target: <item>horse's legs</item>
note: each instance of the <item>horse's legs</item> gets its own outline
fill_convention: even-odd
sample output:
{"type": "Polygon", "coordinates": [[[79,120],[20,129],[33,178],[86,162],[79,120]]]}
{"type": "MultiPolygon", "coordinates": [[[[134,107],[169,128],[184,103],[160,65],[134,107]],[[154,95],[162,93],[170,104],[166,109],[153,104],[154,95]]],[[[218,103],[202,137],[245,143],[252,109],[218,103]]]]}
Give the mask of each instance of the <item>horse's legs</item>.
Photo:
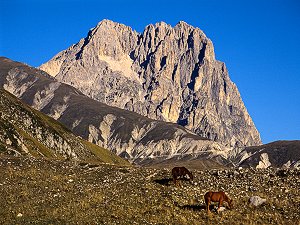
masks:
{"type": "Polygon", "coordinates": [[[180,188],[181,184],[180,181],[181,180],[177,179],[174,178],[173,180],[176,187],[179,186],[180,188]]]}
{"type": "Polygon", "coordinates": [[[176,183],[177,177],[175,176],[173,176],[173,181],[176,187],[176,185],[177,181],[176,183]]]}
{"type": "Polygon", "coordinates": [[[209,198],[205,198],[206,208],[207,213],[210,213],[209,207],[210,205],[210,198],[208,197],[209,198]]]}
{"type": "Polygon", "coordinates": [[[181,180],[177,180],[179,181],[179,187],[182,187],[182,181],[181,180]]]}

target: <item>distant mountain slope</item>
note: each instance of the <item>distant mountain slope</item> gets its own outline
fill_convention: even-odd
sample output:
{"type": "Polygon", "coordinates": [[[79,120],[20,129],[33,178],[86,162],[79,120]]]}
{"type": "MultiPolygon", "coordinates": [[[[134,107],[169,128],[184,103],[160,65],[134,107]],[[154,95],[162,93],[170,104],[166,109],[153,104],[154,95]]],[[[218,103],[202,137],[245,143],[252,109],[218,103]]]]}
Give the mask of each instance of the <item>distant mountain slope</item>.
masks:
{"type": "Polygon", "coordinates": [[[263,145],[259,146],[249,147],[245,148],[242,152],[239,153],[236,159],[238,164],[241,166],[250,167],[248,166],[259,168],[266,168],[270,166],[273,167],[300,168],[300,140],[295,141],[278,141],[263,145]]]}
{"type": "Polygon", "coordinates": [[[133,112],[109,106],[84,96],[81,92],[70,86],[59,82],[42,71],[2,57],[0,60],[0,85],[36,109],[41,111],[61,122],[76,134],[91,142],[110,150],[118,155],[141,164],[149,159],[154,159],[158,156],[160,160],[187,155],[199,159],[215,159],[222,163],[229,153],[231,149],[225,147],[221,144],[201,137],[177,124],[163,122],[150,119],[133,112]]]}
{"type": "Polygon", "coordinates": [[[96,162],[103,162],[124,165],[128,165],[129,163],[107,150],[86,141],[76,136],[69,130],[57,121],[30,107],[23,103],[14,96],[0,87],[0,153],[4,154],[21,155],[29,155],[35,157],[42,157],[64,159],[73,159],[96,162]]]}
{"type": "Polygon", "coordinates": [[[261,144],[260,136],[251,118],[246,109],[236,86],[230,79],[225,64],[215,59],[214,48],[212,42],[201,30],[181,21],[174,28],[163,22],[148,25],[142,33],[138,33],[127,26],[108,20],[103,20],[94,28],[89,31],[87,36],[67,49],[59,53],[48,62],[39,67],[61,81],[77,88],[89,97],[112,106],[130,110],[153,119],[176,123],[185,127],[203,137],[220,142],[229,147],[240,147],[257,145],[261,144]]]}

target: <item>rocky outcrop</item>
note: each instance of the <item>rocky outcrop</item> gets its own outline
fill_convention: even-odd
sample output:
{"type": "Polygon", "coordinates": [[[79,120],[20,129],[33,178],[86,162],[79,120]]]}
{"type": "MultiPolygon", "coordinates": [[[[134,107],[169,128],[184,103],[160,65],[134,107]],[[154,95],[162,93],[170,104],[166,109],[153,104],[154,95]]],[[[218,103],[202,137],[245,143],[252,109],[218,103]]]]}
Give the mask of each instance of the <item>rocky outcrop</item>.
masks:
{"type": "Polygon", "coordinates": [[[241,147],[261,144],[260,136],[242,101],[236,85],[230,79],[225,64],[215,59],[213,44],[199,28],[195,28],[181,21],[174,27],[162,22],[154,25],[148,25],[142,33],[137,33],[127,26],[107,20],[103,20],[94,28],[90,30],[87,36],[76,44],[54,56],[51,60],[39,67],[60,81],[74,86],[88,96],[103,103],[136,112],[153,119],[176,123],[185,127],[202,137],[220,142],[229,147],[241,147]]]}
{"type": "Polygon", "coordinates": [[[14,96],[10,94],[0,87],[0,153],[8,154],[18,156],[25,155],[35,157],[43,157],[60,159],[83,160],[98,162],[106,162],[125,165],[129,163],[126,161],[111,153],[107,150],[86,142],[73,134],[62,125],[53,119],[31,108],[23,103],[14,96]]]}
{"type": "Polygon", "coordinates": [[[133,112],[109,106],[105,104],[89,98],[73,87],[59,82],[42,71],[10,60],[5,58],[0,58],[0,85],[11,92],[22,100],[44,113],[51,116],[61,122],[76,134],[93,143],[110,150],[114,153],[142,165],[146,162],[149,166],[149,160],[154,162],[157,157],[161,161],[177,158],[184,160],[186,155],[190,159],[205,160],[209,159],[221,163],[227,163],[226,159],[231,149],[224,146],[220,143],[203,138],[179,125],[150,119],[133,112]]]}
{"type": "Polygon", "coordinates": [[[300,168],[300,141],[277,141],[271,143],[259,146],[248,147],[239,153],[235,159],[236,163],[237,164],[244,167],[249,167],[249,166],[257,168],[279,167],[288,168],[300,168]]]}

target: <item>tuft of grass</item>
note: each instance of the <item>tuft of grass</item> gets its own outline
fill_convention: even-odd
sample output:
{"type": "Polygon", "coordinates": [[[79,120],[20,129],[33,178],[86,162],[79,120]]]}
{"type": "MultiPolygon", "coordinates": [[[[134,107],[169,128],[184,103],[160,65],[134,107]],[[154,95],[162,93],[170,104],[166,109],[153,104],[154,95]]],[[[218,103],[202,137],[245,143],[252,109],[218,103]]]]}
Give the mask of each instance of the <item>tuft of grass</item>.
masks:
{"type": "Polygon", "coordinates": [[[36,139],[31,136],[21,129],[20,129],[17,127],[15,127],[15,128],[22,137],[23,137],[24,143],[28,150],[30,154],[34,157],[38,157],[55,158],[62,158],[57,156],[54,151],[45,146],[40,142],[36,139]]]}

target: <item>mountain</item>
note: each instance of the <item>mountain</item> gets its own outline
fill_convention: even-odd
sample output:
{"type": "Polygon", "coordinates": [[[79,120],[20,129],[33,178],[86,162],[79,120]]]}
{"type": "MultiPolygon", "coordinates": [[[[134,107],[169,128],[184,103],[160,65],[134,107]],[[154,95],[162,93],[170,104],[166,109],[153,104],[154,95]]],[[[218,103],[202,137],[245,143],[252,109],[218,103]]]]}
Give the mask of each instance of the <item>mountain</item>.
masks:
{"type": "Polygon", "coordinates": [[[259,146],[254,146],[246,148],[237,155],[236,159],[236,163],[243,167],[250,167],[263,168],[272,167],[295,168],[300,168],[300,143],[299,139],[294,141],[278,141],[263,145],[259,146]]]}
{"type": "MultiPolygon", "coordinates": [[[[132,112],[107,105],[89,98],[71,86],[61,83],[41,70],[5,58],[0,56],[0,86],[5,88],[28,104],[58,120],[65,125],[58,123],[53,119],[31,108],[4,90],[0,88],[0,123],[1,127],[0,136],[0,149],[1,153],[18,155],[29,154],[36,156],[41,156],[63,158],[76,158],[88,160],[101,160],[100,154],[112,156],[103,150],[99,150],[96,146],[77,137],[70,133],[71,130],[85,139],[109,150],[140,165],[169,168],[175,165],[184,165],[194,169],[217,168],[228,165],[231,161],[235,166],[264,168],[269,167],[278,167],[299,168],[299,157],[300,141],[280,141],[258,146],[250,146],[238,151],[224,146],[220,143],[206,139],[176,124],[153,120],[132,112]]],[[[108,161],[106,157],[101,161],[108,161]]]]}
{"type": "Polygon", "coordinates": [[[2,88],[0,88],[0,154],[22,156],[24,155],[36,157],[44,157],[54,159],[63,159],[80,160],[94,162],[102,162],[123,165],[129,165],[129,163],[107,150],[86,141],[74,135],[71,131],[55,120],[34,109],[23,103],[14,96],[6,91],[2,88]]]}
{"type": "MultiPolygon", "coordinates": [[[[150,165],[154,163],[156,158],[160,161],[175,158],[179,160],[211,160],[224,164],[229,163],[226,159],[230,152],[230,148],[224,146],[220,143],[203,138],[179,125],[161,121],[156,121],[127,110],[116,108],[94,100],[89,98],[73,87],[58,81],[43,71],[0,56],[0,86],[13,94],[34,108],[52,117],[62,123],[76,134],[89,141],[107,149],[118,155],[135,162],[141,165],[145,164],[150,165]]],[[[216,162],[212,163],[215,168],[216,162]]]]}
{"type": "Polygon", "coordinates": [[[202,137],[219,142],[229,147],[238,147],[261,145],[260,136],[251,118],[246,109],[235,84],[231,81],[225,64],[215,59],[214,48],[212,43],[201,30],[181,21],[174,28],[163,22],[148,25],[142,33],[138,33],[127,26],[108,20],[103,20],[94,28],[89,31],[87,36],[67,49],[59,53],[46,63],[39,67],[60,81],[73,86],[89,97],[106,104],[138,113],[152,119],[175,123],[181,125],[202,137]]]}

